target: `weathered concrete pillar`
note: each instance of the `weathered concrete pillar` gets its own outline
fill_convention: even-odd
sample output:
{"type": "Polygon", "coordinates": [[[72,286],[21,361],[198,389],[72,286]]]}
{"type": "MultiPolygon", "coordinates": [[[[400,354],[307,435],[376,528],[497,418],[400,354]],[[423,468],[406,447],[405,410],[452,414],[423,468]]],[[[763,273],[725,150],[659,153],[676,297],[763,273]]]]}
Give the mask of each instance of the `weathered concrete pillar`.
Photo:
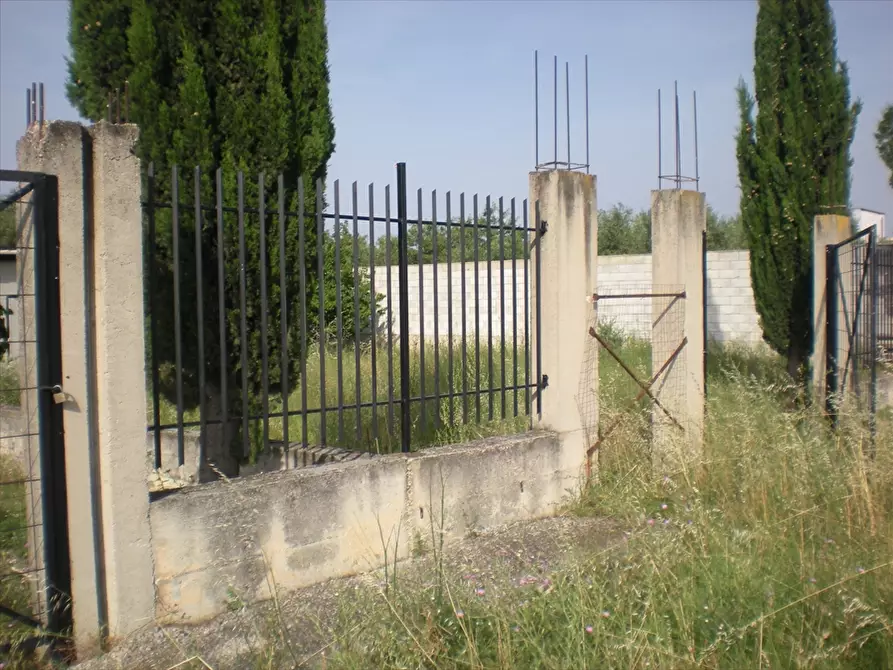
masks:
{"type": "MultiPolygon", "coordinates": [[[[55,122],[46,124],[41,134],[34,125],[18,143],[18,166],[21,170],[46,173],[57,176],[58,191],[59,247],[63,388],[68,400],[63,406],[72,588],[72,611],[75,641],[79,651],[87,654],[99,644],[103,606],[96,560],[97,548],[101,532],[94,514],[97,456],[92,438],[89,417],[92,399],[88,391],[88,353],[86,300],[89,295],[85,278],[88,269],[84,251],[85,229],[90,203],[84,187],[89,181],[91,142],[86,129],[76,122],[55,122]]],[[[20,265],[20,278],[23,294],[33,294],[26,286],[33,281],[33,258],[20,265]]],[[[25,332],[33,327],[33,309],[28,309],[22,327],[25,332]]],[[[38,460],[36,443],[32,460],[38,460]]],[[[24,358],[33,361],[33,354],[24,358]]]]}
{"type": "MultiPolygon", "coordinates": [[[[540,311],[538,328],[536,309],[533,307],[533,353],[540,347],[542,367],[534,370],[534,380],[548,376],[548,387],[542,390],[542,415],[538,423],[541,428],[557,432],[563,445],[562,454],[573,462],[566,465],[578,470],[585,464],[587,447],[583,419],[578,404],[579,383],[586,364],[594,366],[586,375],[596,387],[586,390],[597,398],[598,358],[587,360],[587,348],[591,339],[588,333],[593,306],[589,299],[597,288],[597,217],[595,176],[571,171],[530,172],[529,183],[530,225],[537,221],[537,210],[547,229],[539,244],[532,247],[532,296],[536,296],[539,280],[540,311]]],[[[598,423],[596,402],[586,420],[586,424],[598,423]]]]}
{"type": "MultiPolygon", "coordinates": [[[[827,317],[827,246],[840,243],[851,235],[851,223],[848,217],[837,215],[821,215],[814,218],[813,237],[813,295],[812,312],[813,342],[811,364],[812,387],[816,398],[822,402],[826,399],[827,351],[826,325],[827,317]]],[[[847,350],[846,338],[839,338],[837,357],[837,361],[845,361],[847,350]]],[[[842,311],[838,308],[839,329],[845,329],[842,311]]],[[[844,277],[849,280],[849,272],[844,277]]]]}
{"type": "Polygon", "coordinates": [[[117,126],[101,122],[91,129],[93,140],[93,194],[94,214],[93,239],[97,409],[96,416],[102,492],[102,513],[105,542],[105,568],[109,631],[110,636],[124,635],[152,621],[154,617],[154,590],[145,447],[147,411],[144,332],[143,247],[140,164],[133,151],[139,132],[135,125],[117,126]]]}
{"type": "Polygon", "coordinates": [[[701,459],[703,444],[705,403],[704,348],[704,315],[703,236],[706,229],[706,197],[704,193],[687,190],[666,190],[652,191],[651,206],[652,228],[652,293],[685,293],[685,298],[652,298],[652,374],[656,374],[673,356],[685,339],[685,344],[654,385],[653,392],[659,403],[653,404],[652,413],[654,466],[660,470],[694,465],[701,459]]]}
{"type": "Polygon", "coordinates": [[[46,123],[40,135],[33,129],[18,144],[19,169],[57,175],[59,196],[60,287],[65,440],[74,633],[79,656],[88,656],[96,650],[104,629],[112,636],[124,635],[151,621],[154,615],[154,590],[148,518],[149,502],[145,472],[146,390],[144,365],[142,241],[139,162],[131,151],[137,136],[136,126],[113,126],[103,122],[89,129],[71,121],[46,123]]]}

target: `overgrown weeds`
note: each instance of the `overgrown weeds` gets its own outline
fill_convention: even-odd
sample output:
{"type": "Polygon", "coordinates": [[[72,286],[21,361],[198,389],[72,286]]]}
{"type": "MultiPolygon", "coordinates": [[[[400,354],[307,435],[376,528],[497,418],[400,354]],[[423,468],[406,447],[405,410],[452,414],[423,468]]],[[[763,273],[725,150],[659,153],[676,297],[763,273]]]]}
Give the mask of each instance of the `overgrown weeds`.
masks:
{"type": "Polygon", "coordinates": [[[840,433],[833,433],[816,412],[783,401],[790,392],[774,358],[731,350],[712,371],[704,461],[686,471],[654,473],[649,462],[649,444],[631,432],[611,443],[611,456],[602,460],[599,484],[586,492],[574,511],[618,518],[630,529],[624,551],[575,563],[550,574],[549,588],[520,583],[514,593],[497,599],[481,597],[447,575],[440,590],[392,589],[376,604],[361,633],[348,637],[328,663],[330,668],[804,668],[893,668],[893,437],[889,423],[880,422],[876,459],[865,458],[863,448],[868,436],[859,417],[851,416],[840,433]]]}

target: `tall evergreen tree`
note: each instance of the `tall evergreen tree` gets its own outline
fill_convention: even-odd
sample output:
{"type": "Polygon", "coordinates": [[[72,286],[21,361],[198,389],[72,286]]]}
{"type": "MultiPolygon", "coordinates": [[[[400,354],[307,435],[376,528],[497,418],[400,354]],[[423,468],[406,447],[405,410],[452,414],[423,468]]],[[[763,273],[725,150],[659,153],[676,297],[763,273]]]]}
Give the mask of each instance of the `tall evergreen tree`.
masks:
{"type": "Polygon", "coordinates": [[[861,103],[850,104],[848,69],[837,57],[834,24],[828,0],[759,0],[755,45],[754,96],[742,81],[737,87],[741,121],[737,139],[737,153],[741,199],[741,214],[751,254],[751,279],[765,342],[787,358],[789,374],[800,380],[811,351],[812,252],[811,245],[814,215],[846,211],[849,204],[850,176],[850,148],[861,103]]]}
{"type": "MultiPolygon", "coordinates": [[[[327,163],[334,149],[334,128],[330,105],[324,0],[72,0],[69,98],[83,116],[97,121],[105,116],[107,92],[130,84],[131,120],[140,126],[138,153],[144,164],[154,163],[154,183],[148,197],[169,203],[173,194],[172,166],[178,165],[179,201],[193,203],[197,166],[202,203],[216,203],[216,167],[221,167],[224,208],[237,206],[237,171],[244,171],[244,202],[254,213],[245,215],[246,311],[241,307],[238,217],[229,213],[224,216],[223,252],[225,267],[223,287],[218,283],[218,238],[215,212],[204,212],[196,221],[191,207],[180,207],[178,241],[182,340],[181,365],[194,403],[200,369],[213,390],[222,374],[229,376],[230,402],[238,409],[242,378],[241,347],[248,347],[248,397],[256,408],[263,390],[262,355],[267,354],[270,390],[277,391],[281,380],[294,389],[301,356],[302,297],[307,296],[307,323],[312,337],[318,329],[319,284],[315,220],[317,180],[325,180],[327,163]],[[300,286],[299,219],[288,217],[285,234],[285,302],[280,297],[279,197],[278,176],[283,179],[285,207],[297,211],[299,176],[304,179],[306,287],[300,286]],[[220,361],[218,299],[223,289],[226,356],[220,361]],[[280,370],[282,318],[286,320],[286,370],[280,370]],[[204,360],[199,361],[197,346],[199,327],[204,331],[204,360]],[[261,279],[266,272],[267,305],[261,305],[261,279]],[[196,250],[202,253],[201,282],[196,271],[196,250]],[[263,200],[267,214],[262,221],[256,211],[263,200]],[[247,341],[242,340],[241,318],[247,321],[247,341]],[[261,266],[261,243],[264,238],[267,262],[261,266]],[[197,319],[200,286],[202,322],[197,319]]],[[[157,249],[147,265],[157,287],[151,298],[158,323],[155,354],[172,370],[175,365],[173,274],[174,239],[170,209],[155,211],[157,249]]],[[[163,375],[165,395],[174,396],[173,374],[163,375]]],[[[369,319],[369,292],[363,289],[363,324],[369,319]]],[[[324,239],[328,277],[332,235],[324,239]]],[[[357,332],[350,316],[345,309],[346,332],[357,332]]],[[[349,287],[354,283],[349,262],[343,271],[349,287]]]]}
{"type": "Polygon", "coordinates": [[[875,135],[877,149],[880,157],[890,172],[889,177],[889,184],[893,189],[893,105],[888,105],[884,109],[876,130],[875,135]]]}

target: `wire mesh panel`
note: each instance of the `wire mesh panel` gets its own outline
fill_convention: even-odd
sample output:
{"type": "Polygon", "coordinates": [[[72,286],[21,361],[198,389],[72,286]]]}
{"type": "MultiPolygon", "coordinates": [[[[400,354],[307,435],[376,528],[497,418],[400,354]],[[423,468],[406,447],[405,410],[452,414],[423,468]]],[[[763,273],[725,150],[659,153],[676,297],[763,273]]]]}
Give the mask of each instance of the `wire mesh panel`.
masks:
{"type": "Polygon", "coordinates": [[[591,457],[597,451],[600,457],[615,444],[626,442],[646,451],[651,449],[654,422],[669,421],[682,431],[684,424],[679,409],[684,392],[685,374],[685,358],[679,355],[686,344],[684,336],[684,309],[685,293],[679,287],[632,285],[601,288],[592,297],[593,305],[586,348],[586,357],[578,394],[578,403],[591,457]]]}
{"type": "Polygon", "coordinates": [[[0,206],[0,238],[3,248],[0,305],[0,620],[7,619],[0,629],[0,640],[13,645],[30,636],[64,632],[70,624],[67,522],[61,406],[61,342],[60,338],[58,244],[55,179],[31,173],[0,171],[0,206]]]}
{"type": "Polygon", "coordinates": [[[879,244],[876,249],[877,281],[877,311],[878,345],[881,357],[886,365],[893,365],[893,244],[879,244]]]}

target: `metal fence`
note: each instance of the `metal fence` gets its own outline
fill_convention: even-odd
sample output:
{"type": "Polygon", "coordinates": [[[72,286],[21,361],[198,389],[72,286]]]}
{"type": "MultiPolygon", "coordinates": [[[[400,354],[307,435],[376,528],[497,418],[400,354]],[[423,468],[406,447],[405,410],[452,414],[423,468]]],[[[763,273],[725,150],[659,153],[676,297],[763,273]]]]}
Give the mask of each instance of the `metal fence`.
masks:
{"type": "Polygon", "coordinates": [[[873,226],[836,245],[828,245],[826,249],[826,292],[827,390],[826,409],[836,425],[842,412],[859,415],[866,413],[873,441],[876,427],[878,364],[882,354],[879,345],[879,310],[881,291],[878,247],[876,231],[873,226]]]}
{"type": "Polygon", "coordinates": [[[893,364],[893,244],[878,244],[876,248],[877,282],[877,290],[878,294],[877,309],[878,343],[882,360],[887,364],[893,364]]]}
{"type": "Polygon", "coordinates": [[[13,227],[17,258],[15,287],[3,297],[0,309],[0,625],[0,655],[11,651],[32,649],[38,644],[56,644],[71,626],[67,499],[65,473],[64,436],[62,424],[62,377],[58,221],[58,185],[55,177],[37,173],[0,170],[0,189],[11,191],[0,197],[0,223],[13,227]],[[14,329],[8,327],[12,315],[18,320],[14,329]]]}
{"type": "Polygon", "coordinates": [[[190,457],[190,440],[197,434],[198,462],[212,461],[226,474],[228,459],[245,462],[272,448],[286,445],[332,447],[375,452],[403,451],[488,433],[517,432],[529,426],[538,386],[531,328],[539,297],[531,248],[539,242],[541,225],[528,225],[528,201],[416,193],[414,218],[410,218],[405,165],[398,165],[394,204],[390,186],[365,188],[365,209],[354,181],[346,208],[340,182],[334,181],[330,207],[324,203],[324,184],[300,178],[248,179],[240,173],[148,169],[145,176],[146,289],[151,448],[156,469],[183,465],[190,457]]]}

